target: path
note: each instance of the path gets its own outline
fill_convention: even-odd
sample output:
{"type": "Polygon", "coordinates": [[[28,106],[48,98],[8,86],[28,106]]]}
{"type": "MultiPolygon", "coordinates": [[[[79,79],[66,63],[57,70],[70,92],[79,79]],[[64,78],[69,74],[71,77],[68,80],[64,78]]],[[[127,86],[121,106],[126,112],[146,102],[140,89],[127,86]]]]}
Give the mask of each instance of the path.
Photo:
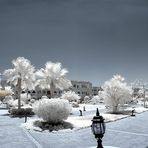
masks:
{"type": "Polygon", "coordinates": [[[24,131],[20,126],[21,123],[25,121],[24,120],[23,118],[19,119],[21,118],[11,118],[9,117],[4,114],[8,112],[5,110],[0,110],[0,148],[36,148],[36,146],[28,137],[24,131]]]}
{"type": "MultiPolygon", "coordinates": [[[[0,110],[0,148],[34,148],[38,147],[47,148],[87,148],[96,145],[96,141],[93,135],[90,128],[87,128],[75,131],[71,131],[54,133],[44,132],[44,133],[32,131],[23,132],[25,131],[20,127],[20,124],[24,122],[24,119],[15,118],[11,118],[8,116],[4,116],[3,110],[0,110]]],[[[107,129],[105,135],[103,139],[103,145],[108,146],[112,146],[122,148],[146,148],[148,145],[148,112],[147,112],[140,114],[136,115],[136,117],[131,117],[120,120],[113,122],[107,123],[107,129]]]]}
{"type": "MultiPolygon", "coordinates": [[[[136,117],[131,117],[116,121],[115,122],[107,123],[107,129],[105,135],[103,139],[103,145],[107,146],[111,146],[123,148],[146,148],[148,145],[148,112],[146,112],[141,114],[137,114],[136,117]]],[[[32,131],[31,134],[43,147],[44,148],[87,148],[91,146],[95,146],[96,145],[96,141],[90,129],[91,128],[86,128],[77,131],[62,133],[44,133],[36,132],[32,131]]]]}

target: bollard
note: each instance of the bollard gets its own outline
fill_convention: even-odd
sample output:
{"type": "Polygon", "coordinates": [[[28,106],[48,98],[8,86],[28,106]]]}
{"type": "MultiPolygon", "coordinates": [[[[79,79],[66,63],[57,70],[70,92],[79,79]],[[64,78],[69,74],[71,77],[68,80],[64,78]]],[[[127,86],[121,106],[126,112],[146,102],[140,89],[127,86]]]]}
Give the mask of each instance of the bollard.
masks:
{"type": "Polygon", "coordinates": [[[83,107],[83,111],[86,111],[85,106],[83,107]]]}
{"type": "Polygon", "coordinates": [[[80,111],[80,116],[82,116],[82,110],[78,110],[80,111]]]}
{"type": "Polygon", "coordinates": [[[27,116],[25,116],[25,124],[27,121],[27,116]]]}
{"type": "Polygon", "coordinates": [[[135,110],[134,108],[132,111],[132,115],[130,116],[135,116],[134,112],[135,110]]]}

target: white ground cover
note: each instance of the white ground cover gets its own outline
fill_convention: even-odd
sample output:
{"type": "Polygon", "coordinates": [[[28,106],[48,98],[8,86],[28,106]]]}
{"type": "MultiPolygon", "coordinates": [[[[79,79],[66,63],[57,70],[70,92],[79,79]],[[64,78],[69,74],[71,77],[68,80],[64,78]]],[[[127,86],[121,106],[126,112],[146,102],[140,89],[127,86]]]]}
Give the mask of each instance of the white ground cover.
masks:
{"type": "MultiPolygon", "coordinates": [[[[103,104],[97,105],[84,104],[80,104],[80,107],[78,108],[73,108],[71,114],[66,121],[72,123],[74,127],[73,130],[77,130],[83,128],[85,128],[90,126],[92,122],[91,120],[92,120],[96,113],[96,108],[98,108],[101,116],[102,114],[103,118],[104,116],[105,122],[109,122],[118,120],[129,116],[131,115],[114,114],[110,114],[103,104]],[[80,116],[80,114],[79,110],[82,110],[83,116],[80,116]],[[83,107],[85,106],[86,111],[83,111],[83,107]]],[[[40,119],[35,116],[34,117],[28,118],[28,119],[27,123],[23,123],[22,126],[30,130],[41,131],[43,130],[38,127],[35,127],[33,124],[34,121],[39,120],[43,120],[41,119],[40,119]]],[[[136,106],[134,108],[130,106],[127,107],[123,110],[131,110],[135,109],[135,112],[140,113],[148,110],[140,105],[136,106]]],[[[64,130],[58,131],[55,132],[67,132],[72,131],[72,130],[68,129],[64,130]]],[[[43,131],[46,132],[48,131],[43,131]]]]}
{"type": "MultiPolygon", "coordinates": [[[[0,129],[0,132],[3,137],[5,137],[5,143],[2,137],[1,141],[0,139],[1,148],[9,147],[13,147],[22,148],[25,144],[29,148],[35,148],[33,147],[44,148],[48,147],[53,148],[71,148],[69,147],[78,148],[91,148],[96,147],[97,143],[95,138],[91,131],[91,127],[85,128],[91,124],[91,117],[95,116],[96,108],[98,107],[101,115],[107,120],[104,121],[111,120],[113,121],[121,118],[121,115],[106,114],[107,111],[104,105],[85,105],[86,109],[83,113],[83,117],[79,117],[79,109],[83,109],[84,104],[80,104],[80,108],[74,108],[68,120],[71,122],[73,120],[75,128],[73,129],[56,131],[51,133],[48,130],[44,131],[36,127],[36,129],[32,124],[32,120],[39,120],[36,116],[29,118],[26,124],[22,124],[24,130],[20,129],[20,124],[24,122],[24,118],[11,118],[8,116],[2,116],[8,113],[8,110],[0,110],[1,119],[1,123],[0,123],[3,128],[0,129]],[[89,121],[82,125],[83,120],[89,121]],[[30,129],[29,131],[25,128],[30,129]],[[13,134],[13,139],[12,137],[13,134]],[[19,138],[19,143],[18,141],[19,138]],[[58,143],[57,141],[58,138],[58,143]]],[[[107,128],[103,140],[103,144],[104,148],[129,148],[133,147],[137,145],[141,148],[146,148],[147,144],[148,130],[146,127],[148,122],[147,117],[147,112],[140,114],[135,117],[130,117],[123,120],[120,120],[116,122],[111,122],[106,124],[107,128]]],[[[142,112],[146,110],[145,108],[138,106],[134,108],[136,111],[142,112]]],[[[125,109],[134,109],[130,106],[125,109]]]]}

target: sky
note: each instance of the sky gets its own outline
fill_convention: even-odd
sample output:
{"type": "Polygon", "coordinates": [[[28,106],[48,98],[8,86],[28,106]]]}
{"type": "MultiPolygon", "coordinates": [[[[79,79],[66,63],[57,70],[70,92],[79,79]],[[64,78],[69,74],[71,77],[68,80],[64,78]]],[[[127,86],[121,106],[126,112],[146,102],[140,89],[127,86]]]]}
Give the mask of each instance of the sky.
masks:
{"type": "Polygon", "coordinates": [[[138,79],[143,79],[143,81],[148,81],[148,0],[12,0],[0,0],[0,70],[1,74],[6,69],[13,68],[11,61],[17,57],[22,56],[30,60],[33,65],[38,69],[45,66],[43,65],[48,61],[57,62],[61,62],[64,68],[68,68],[68,78],[72,80],[88,81],[93,83],[94,86],[101,86],[105,81],[110,79],[115,74],[121,74],[125,79],[129,83],[138,79]]]}

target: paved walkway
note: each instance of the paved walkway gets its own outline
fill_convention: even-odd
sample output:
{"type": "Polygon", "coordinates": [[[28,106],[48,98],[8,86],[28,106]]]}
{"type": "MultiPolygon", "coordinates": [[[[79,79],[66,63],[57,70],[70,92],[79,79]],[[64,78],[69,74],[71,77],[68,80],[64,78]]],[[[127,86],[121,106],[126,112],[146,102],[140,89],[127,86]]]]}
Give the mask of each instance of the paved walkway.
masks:
{"type": "MultiPolygon", "coordinates": [[[[24,131],[20,126],[20,124],[24,122],[24,119],[15,118],[11,118],[8,116],[4,116],[2,112],[2,110],[0,110],[0,148],[54,148],[87,148],[96,145],[96,141],[94,137],[91,132],[91,128],[87,128],[75,131],[72,131],[64,133],[61,132],[57,133],[49,133],[51,134],[44,132],[44,133],[32,131],[24,131]]],[[[140,114],[136,115],[136,117],[131,117],[116,121],[115,122],[107,123],[107,129],[105,135],[103,139],[103,145],[108,146],[112,146],[122,148],[147,148],[148,144],[148,112],[147,112],[140,114]]]]}
{"type": "Polygon", "coordinates": [[[111,145],[122,148],[148,148],[148,112],[144,112],[146,113],[137,114],[136,117],[131,117],[121,120],[115,121],[117,122],[112,122],[107,124],[107,130],[105,135],[103,139],[105,145],[111,145]]]}
{"type": "MultiPolygon", "coordinates": [[[[107,129],[105,135],[103,139],[103,145],[108,146],[112,146],[122,148],[147,148],[148,144],[148,112],[144,112],[146,113],[138,114],[134,117],[131,117],[116,121],[115,122],[107,123],[107,129]]],[[[60,133],[56,134],[50,133],[52,134],[45,133],[41,133],[31,132],[31,135],[45,148],[49,147],[50,148],[72,148],[70,147],[77,148],[87,148],[96,145],[96,141],[94,137],[91,132],[90,128],[86,128],[74,132],[66,133],[60,133]]]]}
{"type": "Polygon", "coordinates": [[[36,148],[36,146],[30,139],[24,131],[20,126],[21,123],[25,121],[24,120],[22,117],[22,119],[18,118],[10,118],[10,117],[5,115],[6,111],[2,110],[0,110],[0,148],[36,148]]]}

